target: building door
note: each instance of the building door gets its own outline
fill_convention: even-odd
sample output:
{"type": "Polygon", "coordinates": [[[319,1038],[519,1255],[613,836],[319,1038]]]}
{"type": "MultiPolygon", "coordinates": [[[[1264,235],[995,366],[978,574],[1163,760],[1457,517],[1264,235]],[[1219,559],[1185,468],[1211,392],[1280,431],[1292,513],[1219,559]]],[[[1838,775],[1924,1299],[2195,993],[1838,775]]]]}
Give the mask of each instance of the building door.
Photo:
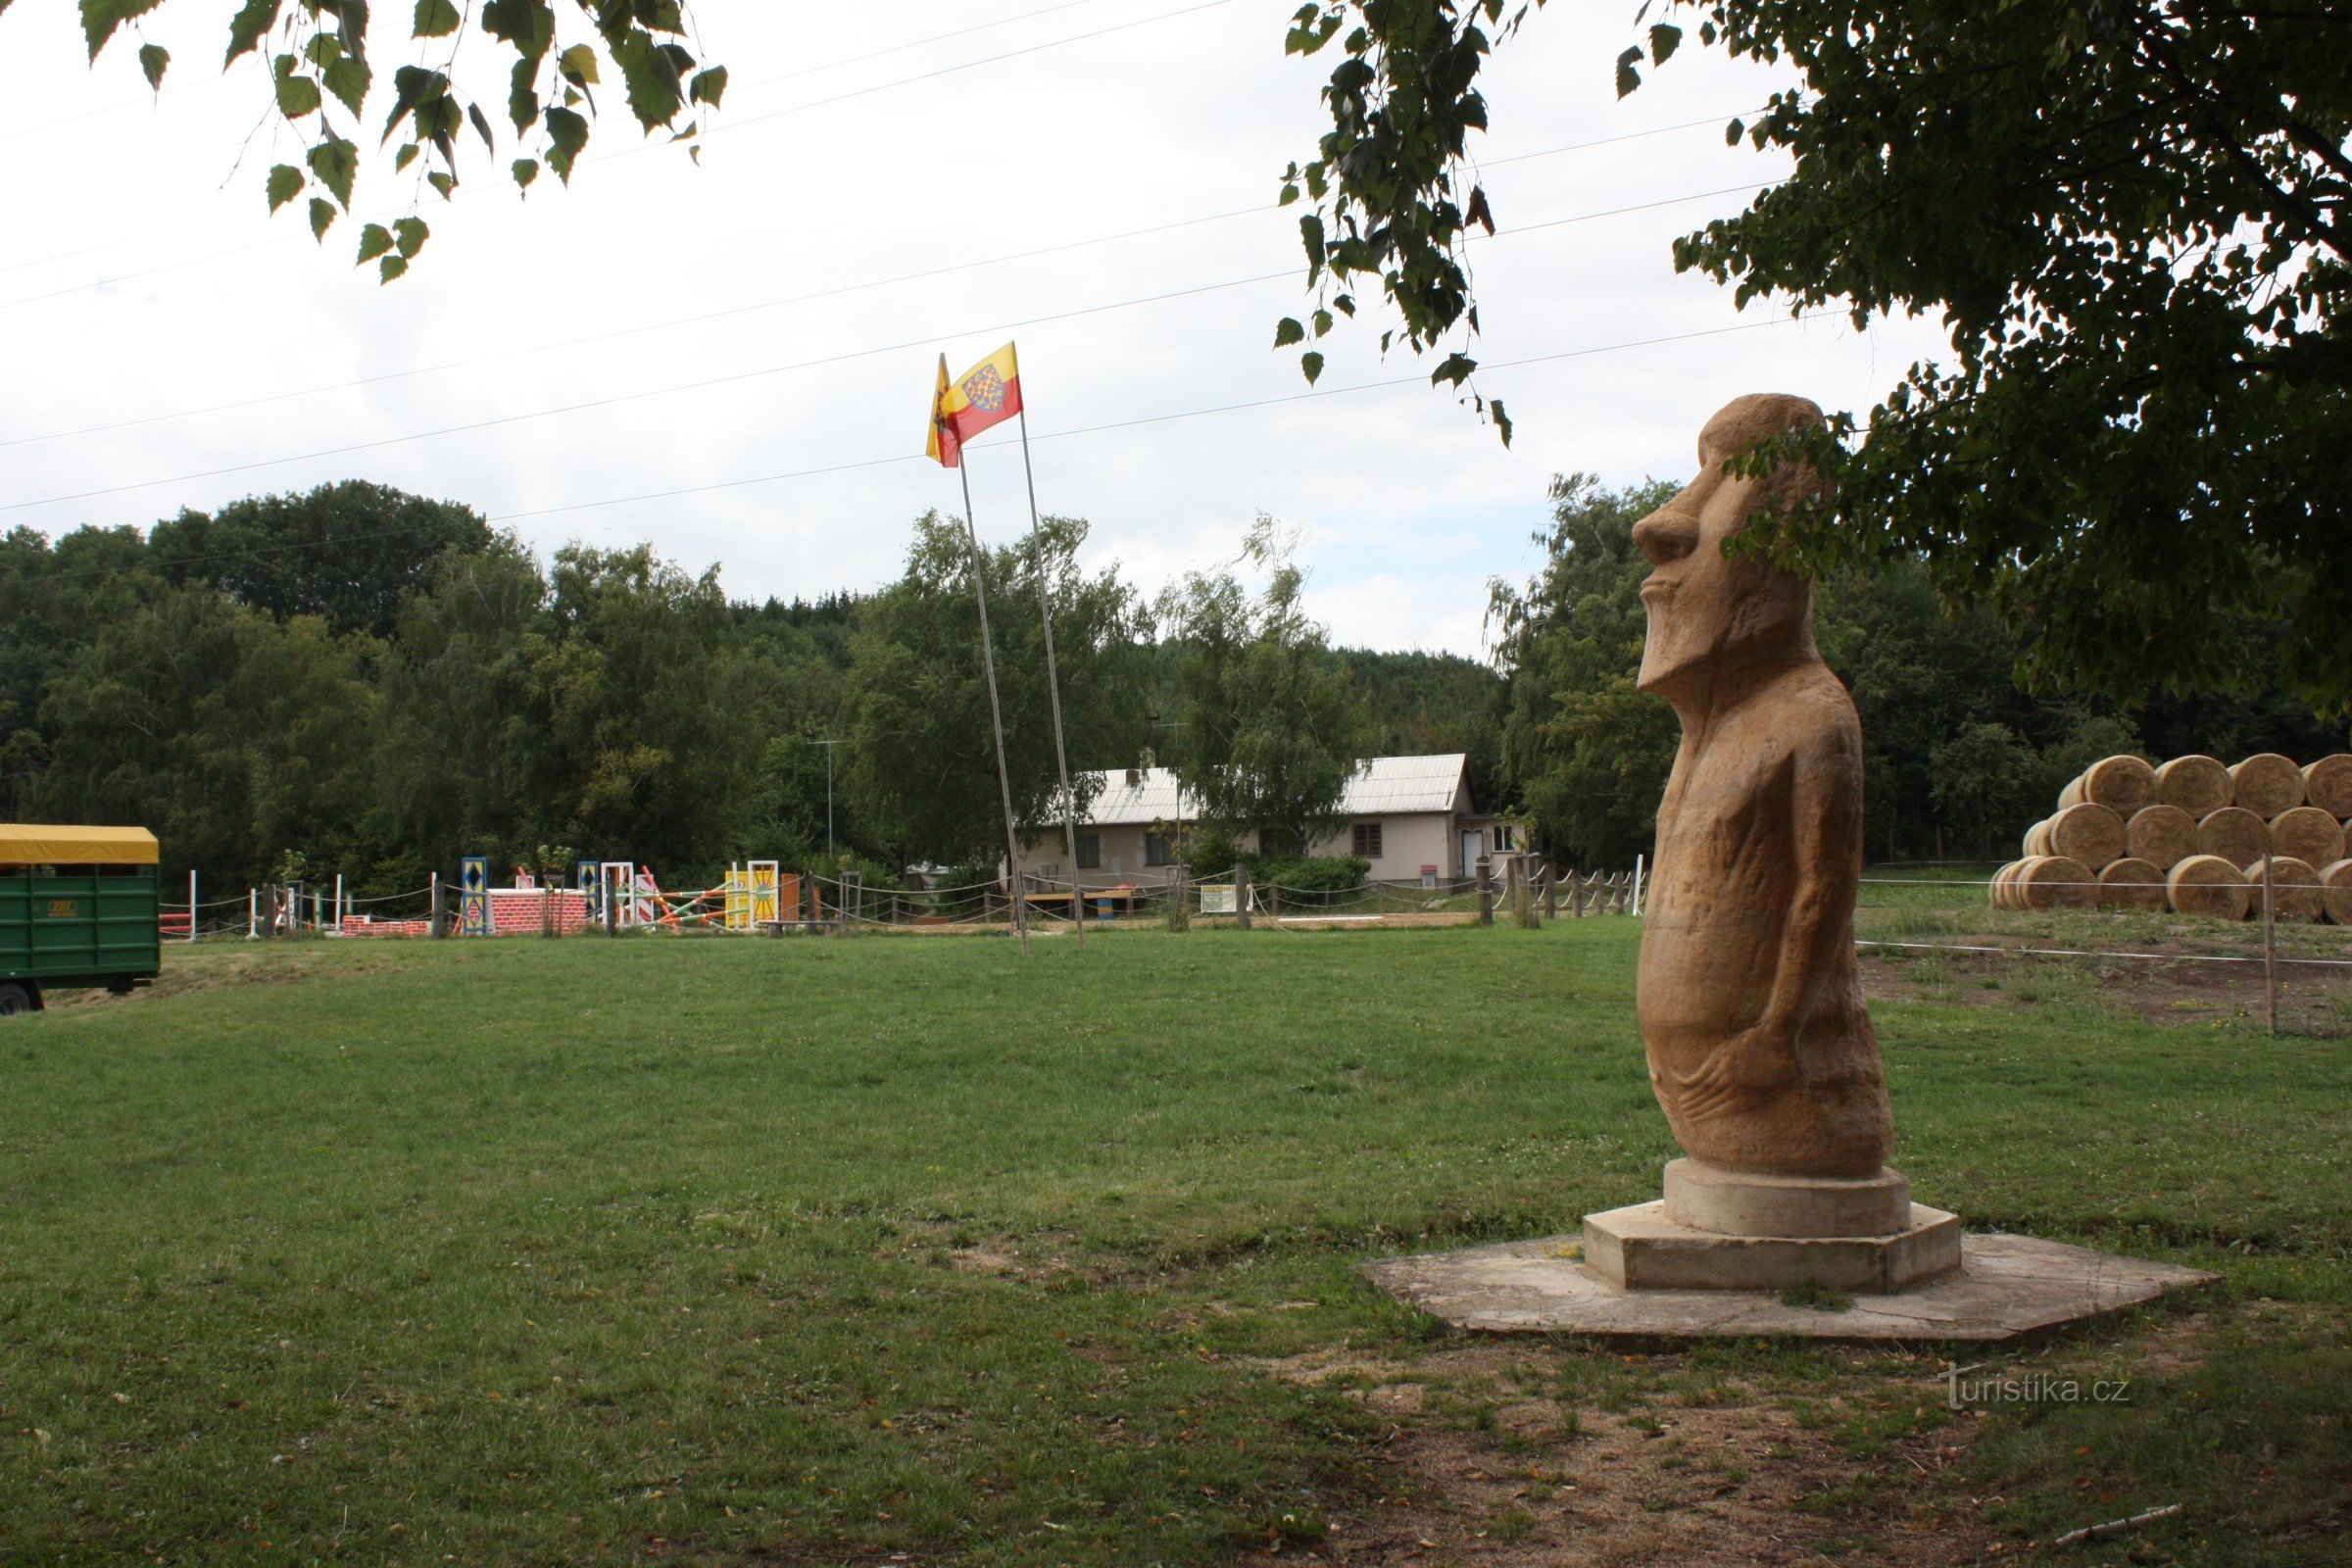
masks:
{"type": "Polygon", "coordinates": [[[1478,860],[1487,855],[1487,836],[1484,829],[1463,830],[1460,836],[1461,858],[1459,875],[1465,878],[1475,876],[1478,860]]]}

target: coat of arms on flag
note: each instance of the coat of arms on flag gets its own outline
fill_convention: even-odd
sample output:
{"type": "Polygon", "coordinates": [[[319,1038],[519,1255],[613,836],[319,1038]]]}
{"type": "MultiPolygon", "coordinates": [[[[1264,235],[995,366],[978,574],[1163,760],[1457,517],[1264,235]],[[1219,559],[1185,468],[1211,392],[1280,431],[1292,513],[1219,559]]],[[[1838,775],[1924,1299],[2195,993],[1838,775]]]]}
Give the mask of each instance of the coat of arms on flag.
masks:
{"type": "Polygon", "coordinates": [[[926,454],[946,466],[958,466],[960,445],[975,435],[1023,411],[1015,346],[1008,343],[959,377],[949,380],[943,355],[926,454]]]}

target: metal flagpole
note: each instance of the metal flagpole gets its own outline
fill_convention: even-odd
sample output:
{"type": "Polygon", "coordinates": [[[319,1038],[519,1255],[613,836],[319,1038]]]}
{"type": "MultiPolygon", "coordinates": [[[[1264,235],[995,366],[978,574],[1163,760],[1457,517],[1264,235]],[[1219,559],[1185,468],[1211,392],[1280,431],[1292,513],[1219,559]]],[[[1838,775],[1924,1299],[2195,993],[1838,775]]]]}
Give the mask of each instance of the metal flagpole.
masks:
{"type": "Polygon", "coordinates": [[[1019,851],[1010,795],[1000,702],[994,665],[993,645],[986,604],[983,558],[978,544],[966,465],[957,464],[966,509],[967,537],[970,543],[996,754],[1007,842],[1007,865],[1011,884],[1013,923],[1026,955],[1028,938],[1019,851]]]}
{"type": "Polygon", "coordinates": [[[1072,908],[1079,950],[1083,952],[1086,912],[1079,882],[1075,835],[1075,800],[1070,788],[1062,715],[1058,698],[1058,682],[1048,578],[1042,555],[1041,525],[1036,500],[1027,430],[1024,388],[1023,405],[1019,414],[1022,449],[1032,518],[1031,547],[1041,604],[1059,783],[1064,806],[1065,843],[1070,868],[1072,908]]]}

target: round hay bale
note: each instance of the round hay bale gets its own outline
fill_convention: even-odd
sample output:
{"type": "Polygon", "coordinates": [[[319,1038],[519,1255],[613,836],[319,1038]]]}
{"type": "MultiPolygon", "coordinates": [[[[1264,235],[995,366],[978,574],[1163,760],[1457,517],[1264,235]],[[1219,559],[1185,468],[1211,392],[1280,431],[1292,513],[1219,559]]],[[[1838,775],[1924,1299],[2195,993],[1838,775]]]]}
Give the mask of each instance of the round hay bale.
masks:
{"type": "Polygon", "coordinates": [[[2302,769],[2288,759],[2277,754],[2257,754],[2230,767],[2235,804],[2269,819],[2306,803],[2306,787],[2302,769]]]}
{"type": "Polygon", "coordinates": [[[2272,849],[2275,854],[2299,859],[2314,867],[2324,866],[2345,857],[2345,832],[2333,815],[2316,807],[2306,806],[2293,808],[2275,817],[2270,824],[2272,849]]]}
{"type": "Polygon", "coordinates": [[[2155,767],[2139,757],[2126,754],[2108,757],[2091,765],[2076,782],[2077,801],[2104,806],[2127,817],[2158,799],[2155,767]]]}
{"type": "Polygon", "coordinates": [[[2096,906],[2099,893],[2095,873],[2079,859],[2064,856],[2037,857],[2023,863],[2012,885],[2023,908],[2040,911],[2062,908],[2089,909],[2096,906]]]}
{"type": "Polygon", "coordinates": [[[2229,807],[2211,813],[2198,823],[2195,848],[2200,856],[2219,856],[2241,869],[2270,853],[2269,824],[2252,810],[2237,807],[2229,807]]]}
{"type": "Polygon", "coordinates": [[[2323,910],[2327,918],[2335,924],[2352,926],[2352,858],[2344,858],[2328,865],[2320,871],[2323,910]]]}
{"type": "Polygon", "coordinates": [[[2048,835],[2050,823],[2047,818],[2029,827],[2023,838],[2022,847],[2026,859],[2050,854],[2048,835]]]}
{"type": "Polygon", "coordinates": [[[2197,820],[2180,808],[2160,803],[2145,807],[2131,816],[2127,823],[2127,856],[2153,862],[2163,872],[2196,852],[2197,820]]]}
{"type": "Polygon", "coordinates": [[[2166,907],[2167,890],[2163,871],[2153,861],[2136,858],[2125,858],[2112,862],[2098,872],[2098,901],[2101,907],[2141,909],[2161,911],[2166,907]]]}
{"type": "Polygon", "coordinates": [[[1993,909],[2007,909],[2008,885],[2020,862],[2012,861],[2000,867],[1994,874],[1988,886],[1988,903],[1993,909]]]}
{"type": "Polygon", "coordinates": [[[2166,875],[2167,905],[2176,914],[2208,916],[2228,920],[2243,920],[2251,903],[2242,868],[2224,858],[2211,855],[2195,855],[2180,862],[2166,875]]]}
{"type": "Polygon", "coordinates": [[[2322,886],[2318,871],[2306,861],[2284,855],[2269,857],[2249,867],[2246,876],[2250,900],[2250,912],[2259,917],[2263,906],[2265,867],[2269,867],[2270,895],[2275,920],[2318,921],[2323,911],[2322,886]]]}
{"type": "Polygon", "coordinates": [[[2303,769],[2308,803],[2341,819],[2352,818],[2352,755],[2337,754],[2309,764],[2303,769]]]}
{"type": "Polygon", "coordinates": [[[2092,802],[2067,807],[2051,818],[2045,837],[2051,856],[2074,858],[2094,869],[2127,855],[2126,819],[2114,809],[2092,802]]]}
{"type": "Polygon", "coordinates": [[[2067,782],[2062,788],[2057,799],[2057,807],[2061,809],[2083,802],[2083,776],[2079,774],[2067,782]]]}
{"type": "Polygon", "coordinates": [[[2213,757],[2192,754],[2170,760],[2156,769],[2159,802],[2180,808],[2198,820],[2234,803],[2234,783],[2229,769],[2213,757]]]}

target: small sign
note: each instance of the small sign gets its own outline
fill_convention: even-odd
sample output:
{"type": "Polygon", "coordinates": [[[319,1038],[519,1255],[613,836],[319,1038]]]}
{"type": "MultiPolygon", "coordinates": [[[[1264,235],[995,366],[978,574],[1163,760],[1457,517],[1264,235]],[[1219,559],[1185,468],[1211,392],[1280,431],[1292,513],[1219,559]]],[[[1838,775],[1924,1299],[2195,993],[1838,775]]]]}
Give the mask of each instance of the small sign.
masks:
{"type": "Polygon", "coordinates": [[[465,936],[487,936],[491,934],[486,857],[466,857],[462,862],[461,891],[461,934],[465,936]]]}
{"type": "Polygon", "coordinates": [[[1214,914],[1233,914],[1237,912],[1237,890],[1234,884],[1202,884],[1200,889],[1200,912],[1205,915],[1214,914]]]}
{"type": "Polygon", "coordinates": [[[47,918],[54,920],[71,920],[79,918],[78,902],[72,900],[53,900],[48,904],[47,918]]]}
{"type": "Polygon", "coordinates": [[[1421,885],[1425,888],[1434,888],[1437,883],[1439,868],[1436,864],[1424,863],[1419,866],[1421,885]]]}

